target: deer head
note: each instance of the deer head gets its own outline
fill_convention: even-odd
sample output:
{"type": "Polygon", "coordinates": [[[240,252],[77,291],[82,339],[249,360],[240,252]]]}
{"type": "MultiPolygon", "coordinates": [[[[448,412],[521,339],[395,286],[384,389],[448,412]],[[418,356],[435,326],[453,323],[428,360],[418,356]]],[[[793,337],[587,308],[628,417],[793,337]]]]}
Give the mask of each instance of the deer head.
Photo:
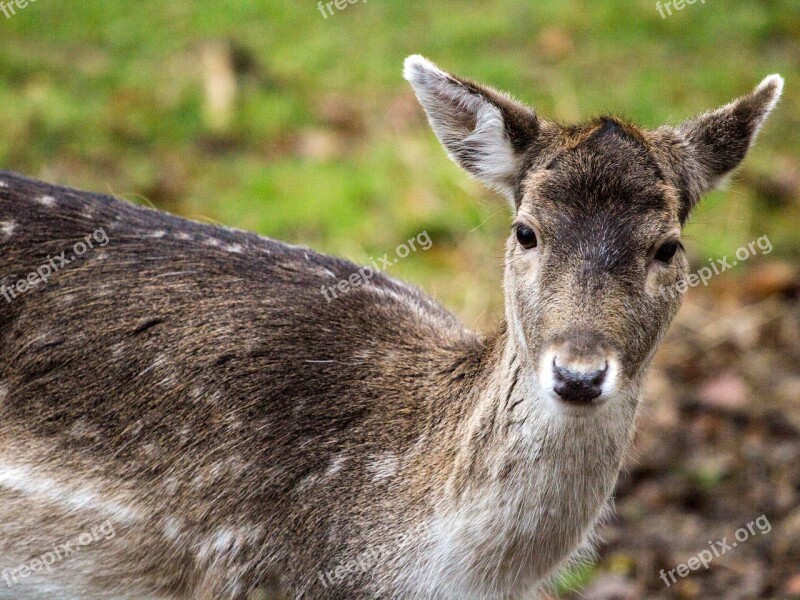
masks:
{"type": "Polygon", "coordinates": [[[539,116],[534,110],[497,91],[447,73],[418,55],[406,59],[404,77],[411,83],[433,129],[452,159],[477,179],[506,196],[513,211],[513,230],[507,241],[505,266],[506,320],[517,347],[535,367],[540,389],[556,409],[581,414],[626,391],[637,390],[644,370],[680,304],[681,294],[659,294],[659,290],[677,284],[689,271],[681,239],[682,228],[695,204],[742,161],[756,134],[781,94],[783,79],[775,74],[764,79],[752,93],[677,126],[647,131],[611,116],[567,128],[539,116]]]}

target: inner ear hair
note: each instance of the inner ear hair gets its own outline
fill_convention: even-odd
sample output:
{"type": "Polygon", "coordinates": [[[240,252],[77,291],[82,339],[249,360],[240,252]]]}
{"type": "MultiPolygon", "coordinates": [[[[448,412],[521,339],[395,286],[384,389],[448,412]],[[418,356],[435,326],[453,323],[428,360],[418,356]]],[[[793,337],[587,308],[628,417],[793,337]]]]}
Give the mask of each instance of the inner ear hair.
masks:
{"type": "Polygon", "coordinates": [[[524,163],[526,153],[538,135],[539,123],[534,110],[493,89],[445,72],[423,57],[415,55],[407,58],[404,67],[404,76],[411,84],[427,115],[432,128],[453,161],[482,182],[506,195],[514,203],[514,191],[524,163]]]}

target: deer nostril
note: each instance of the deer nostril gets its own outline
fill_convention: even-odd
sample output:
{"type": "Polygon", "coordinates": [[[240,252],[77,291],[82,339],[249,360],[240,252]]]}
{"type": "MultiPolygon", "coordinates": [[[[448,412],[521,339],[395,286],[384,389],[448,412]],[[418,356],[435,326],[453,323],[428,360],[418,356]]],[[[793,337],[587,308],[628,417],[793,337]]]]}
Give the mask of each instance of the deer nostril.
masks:
{"type": "Polygon", "coordinates": [[[559,366],[554,359],[553,366],[553,389],[564,400],[574,403],[588,403],[602,394],[602,387],[608,368],[607,362],[601,369],[588,372],[571,370],[568,366],[559,366]]]}

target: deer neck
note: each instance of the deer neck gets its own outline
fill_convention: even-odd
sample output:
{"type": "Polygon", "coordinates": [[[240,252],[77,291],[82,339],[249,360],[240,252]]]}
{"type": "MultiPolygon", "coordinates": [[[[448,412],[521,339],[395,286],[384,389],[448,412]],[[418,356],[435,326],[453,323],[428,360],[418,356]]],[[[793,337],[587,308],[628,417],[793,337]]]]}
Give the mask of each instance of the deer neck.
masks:
{"type": "Polygon", "coordinates": [[[426,592],[434,595],[439,585],[446,585],[471,598],[513,598],[552,572],[567,557],[586,545],[605,509],[634,430],[639,390],[631,391],[582,416],[566,415],[539,388],[535,365],[510,329],[505,326],[488,344],[481,377],[476,377],[469,404],[472,410],[455,438],[458,442],[449,479],[436,505],[436,517],[432,520],[429,559],[441,568],[428,575],[426,592]]]}

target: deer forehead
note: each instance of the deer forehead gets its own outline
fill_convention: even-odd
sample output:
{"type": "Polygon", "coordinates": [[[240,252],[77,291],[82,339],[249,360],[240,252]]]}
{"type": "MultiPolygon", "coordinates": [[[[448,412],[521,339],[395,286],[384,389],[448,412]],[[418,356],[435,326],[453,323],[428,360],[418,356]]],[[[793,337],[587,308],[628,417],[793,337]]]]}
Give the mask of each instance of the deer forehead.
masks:
{"type": "Polygon", "coordinates": [[[652,153],[644,135],[631,126],[604,118],[598,123],[586,127],[580,135],[574,134],[549,154],[545,166],[530,169],[523,181],[518,210],[523,215],[532,216],[540,227],[547,231],[564,233],[578,242],[586,242],[585,234],[594,232],[615,234],[629,245],[639,231],[646,238],[662,235],[680,226],[680,195],[669,182],[660,163],[652,153]]]}

